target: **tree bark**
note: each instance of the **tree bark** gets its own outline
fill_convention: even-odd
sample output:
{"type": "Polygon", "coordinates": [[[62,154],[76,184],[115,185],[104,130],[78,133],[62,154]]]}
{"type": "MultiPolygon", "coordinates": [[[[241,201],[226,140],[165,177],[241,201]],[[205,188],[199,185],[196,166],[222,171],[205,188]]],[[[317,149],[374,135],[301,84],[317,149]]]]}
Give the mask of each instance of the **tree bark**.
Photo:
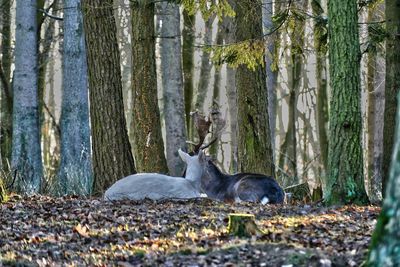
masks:
{"type": "Polygon", "coordinates": [[[194,57],[195,23],[195,15],[189,15],[187,11],[183,9],[183,19],[182,42],[182,64],[184,87],[184,91],[185,111],[186,121],[187,135],[190,140],[193,140],[193,126],[191,122],[191,118],[190,113],[192,111],[193,93],[194,57]]]}
{"type": "MultiPolygon", "coordinates": [[[[400,176],[400,109],[397,108],[396,120],[397,120],[396,132],[394,137],[396,141],[393,149],[392,162],[391,164],[389,178],[387,182],[386,193],[381,213],[371,240],[370,251],[367,262],[367,266],[375,266],[379,267],[384,266],[400,266],[400,256],[399,252],[400,242],[400,189],[399,191],[400,176]]],[[[398,95],[397,100],[400,101],[400,95],[398,95]]]]}
{"type": "Polygon", "coordinates": [[[113,14],[113,0],[84,0],[84,21],[87,53],[89,80],[90,112],[92,135],[93,165],[94,175],[94,194],[102,193],[111,185],[116,181],[135,172],[134,162],[128,137],[124,111],[121,76],[120,60],[120,56],[118,48],[116,24],[113,14]]]}
{"type": "Polygon", "coordinates": [[[155,55],[154,18],[154,3],[147,0],[143,1],[131,2],[132,18],[132,52],[133,56],[132,75],[133,116],[131,133],[134,147],[134,156],[138,172],[150,172],[167,173],[168,170],[164,153],[164,146],[161,131],[160,115],[157,100],[157,85],[155,55]]]}
{"type": "Polygon", "coordinates": [[[359,45],[358,25],[357,2],[353,0],[328,1],[329,31],[329,54],[331,85],[331,89],[329,133],[328,168],[327,177],[324,188],[325,201],[327,205],[352,203],[361,204],[369,202],[365,191],[363,171],[363,159],[361,143],[361,133],[362,129],[360,99],[361,99],[360,80],[360,61],[361,55],[359,45]]]}
{"type": "Polygon", "coordinates": [[[267,0],[263,0],[262,17],[263,15],[263,26],[264,34],[268,34],[267,38],[266,53],[265,59],[266,67],[268,102],[269,121],[274,159],[275,157],[275,149],[274,151],[275,143],[276,114],[276,88],[278,75],[278,71],[273,67],[274,63],[275,49],[276,49],[275,45],[279,36],[277,32],[271,35],[270,35],[274,28],[273,17],[273,1],[267,0]]]}
{"type": "MultiPolygon", "coordinates": [[[[210,53],[204,50],[202,52],[199,79],[199,81],[197,85],[197,89],[194,106],[196,110],[199,110],[200,112],[204,112],[204,106],[211,78],[211,73],[212,65],[210,61],[210,53]]],[[[207,46],[212,44],[213,23],[215,19],[215,14],[213,14],[205,22],[205,30],[203,40],[203,44],[207,46]]]]}
{"type": "Polygon", "coordinates": [[[400,90],[400,10],[400,0],[387,0],[385,12],[386,18],[386,30],[389,35],[386,41],[386,66],[385,101],[384,122],[383,145],[382,192],[386,192],[386,185],[389,175],[389,171],[394,142],[395,122],[395,115],[397,104],[395,99],[397,94],[400,90]]]}
{"type": "Polygon", "coordinates": [[[63,24],[64,28],[63,57],[63,84],[62,101],[60,122],[61,134],[61,144],[60,167],[58,173],[58,178],[60,187],[57,193],[62,195],[67,194],[90,195],[92,191],[93,179],[90,144],[89,111],[86,52],[80,0],[64,0],[64,19],[63,24]]]}
{"type": "Polygon", "coordinates": [[[19,192],[29,194],[38,193],[41,188],[41,181],[43,174],[41,155],[39,127],[38,98],[38,92],[37,88],[38,80],[37,72],[38,68],[38,60],[36,46],[32,49],[32,45],[37,43],[37,26],[36,19],[37,6],[35,1],[18,0],[16,3],[16,29],[15,64],[14,87],[13,124],[12,170],[16,173],[15,190],[19,192]]]}
{"type": "Polygon", "coordinates": [[[1,42],[1,49],[2,59],[0,63],[1,74],[0,78],[2,82],[0,83],[1,105],[0,111],[1,117],[0,145],[1,157],[3,165],[3,168],[11,162],[12,140],[12,120],[13,100],[12,96],[11,73],[12,56],[11,49],[11,6],[12,0],[2,0],[0,3],[1,7],[0,11],[2,23],[1,42]]]}
{"type": "MultiPolygon", "coordinates": [[[[324,176],[327,169],[328,147],[327,126],[329,118],[328,117],[327,76],[327,69],[326,62],[327,58],[326,43],[324,39],[326,32],[324,25],[320,21],[316,20],[314,26],[314,44],[316,51],[316,79],[317,83],[316,88],[316,125],[316,129],[319,142],[320,155],[320,159],[322,167],[322,176],[324,176]]],[[[313,15],[321,19],[324,14],[321,0],[313,0],[311,3],[313,15]]]]}
{"type": "MultiPolygon", "coordinates": [[[[257,66],[254,71],[248,69],[245,65],[241,65],[237,68],[236,77],[236,85],[238,97],[238,146],[239,170],[242,171],[263,173],[267,175],[274,175],[274,168],[269,123],[268,104],[266,82],[266,71],[264,66],[257,66]]],[[[258,39],[263,36],[261,3],[255,4],[251,0],[237,2],[235,7],[236,15],[236,42],[253,39],[258,39]]]]}
{"type": "Polygon", "coordinates": [[[183,92],[182,61],[182,57],[180,31],[180,18],[179,5],[166,2],[161,2],[161,14],[160,18],[162,21],[160,47],[161,45],[161,61],[162,83],[164,106],[164,112],[166,132],[166,151],[167,163],[170,175],[174,176],[178,176],[183,173],[185,166],[178,153],[178,149],[180,148],[186,151],[186,140],[185,113],[183,92]]]}

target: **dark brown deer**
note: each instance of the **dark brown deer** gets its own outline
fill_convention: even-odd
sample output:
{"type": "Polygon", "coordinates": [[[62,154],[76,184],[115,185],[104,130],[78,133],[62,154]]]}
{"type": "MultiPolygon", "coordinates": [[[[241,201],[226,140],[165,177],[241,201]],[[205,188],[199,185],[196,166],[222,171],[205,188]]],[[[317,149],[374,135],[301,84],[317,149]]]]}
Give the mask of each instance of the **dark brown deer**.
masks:
{"type": "Polygon", "coordinates": [[[213,163],[211,159],[207,157],[203,157],[203,162],[200,163],[203,167],[203,175],[201,179],[201,190],[210,198],[227,202],[239,202],[243,201],[254,202],[259,202],[263,204],[279,204],[284,202],[284,197],[285,195],[283,190],[276,181],[276,180],[271,177],[262,174],[250,173],[239,173],[231,175],[222,173],[217,166],[213,163]]]}
{"type": "MultiPolygon", "coordinates": [[[[209,157],[203,157],[200,163],[203,168],[203,175],[201,179],[201,190],[210,198],[222,201],[231,202],[239,202],[243,201],[275,204],[283,203],[285,194],[283,189],[279,185],[274,178],[262,174],[250,173],[239,173],[232,175],[222,173],[219,168],[215,165],[209,157]]],[[[199,114],[196,112],[192,114],[195,123],[194,124],[198,133],[200,142],[196,144],[192,142],[189,142],[194,145],[194,155],[208,147],[218,139],[221,135],[225,125],[225,120],[220,118],[220,113],[213,112],[214,117],[209,116],[208,118],[199,114]],[[209,133],[209,128],[212,121],[213,127],[216,131],[212,134],[214,138],[207,144],[203,144],[207,134],[209,133]]]]}

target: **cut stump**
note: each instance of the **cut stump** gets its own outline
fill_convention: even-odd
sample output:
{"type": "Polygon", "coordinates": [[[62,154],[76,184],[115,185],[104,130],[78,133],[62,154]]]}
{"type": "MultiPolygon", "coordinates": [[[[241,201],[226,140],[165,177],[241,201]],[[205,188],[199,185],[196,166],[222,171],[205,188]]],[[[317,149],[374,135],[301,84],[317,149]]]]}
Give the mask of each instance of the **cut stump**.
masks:
{"type": "Polygon", "coordinates": [[[8,198],[7,195],[7,191],[6,191],[4,183],[2,178],[0,178],[0,203],[6,202],[8,198]]]}
{"type": "Polygon", "coordinates": [[[249,237],[260,234],[264,234],[263,233],[257,226],[255,222],[255,216],[250,214],[229,214],[229,218],[228,227],[227,229],[229,234],[240,237],[249,237]]]}

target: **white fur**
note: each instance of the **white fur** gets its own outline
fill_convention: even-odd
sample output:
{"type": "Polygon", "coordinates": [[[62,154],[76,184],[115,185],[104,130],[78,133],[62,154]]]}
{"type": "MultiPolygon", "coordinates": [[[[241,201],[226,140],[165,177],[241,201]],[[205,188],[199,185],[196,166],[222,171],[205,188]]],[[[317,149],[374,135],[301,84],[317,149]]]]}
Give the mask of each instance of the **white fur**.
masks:
{"type": "Polygon", "coordinates": [[[268,203],[269,203],[269,198],[265,196],[261,199],[261,204],[264,205],[268,203]]]}
{"type": "Polygon", "coordinates": [[[191,156],[179,149],[179,154],[183,161],[187,163],[186,178],[178,177],[173,177],[156,173],[142,173],[131,175],[121,179],[115,183],[105,192],[104,197],[105,200],[118,200],[122,199],[141,200],[145,198],[149,198],[155,200],[174,198],[181,198],[183,199],[200,197],[200,181],[203,171],[199,159],[200,156],[191,156]]]}

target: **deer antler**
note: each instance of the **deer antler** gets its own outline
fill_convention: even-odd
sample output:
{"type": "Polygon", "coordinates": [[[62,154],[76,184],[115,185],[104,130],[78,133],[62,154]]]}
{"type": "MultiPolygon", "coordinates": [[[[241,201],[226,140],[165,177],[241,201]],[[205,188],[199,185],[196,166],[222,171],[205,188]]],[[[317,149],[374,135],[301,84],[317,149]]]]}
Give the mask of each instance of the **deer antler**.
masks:
{"type": "Polygon", "coordinates": [[[194,147],[193,153],[197,154],[201,148],[202,150],[207,148],[217,141],[220,137],[226,127],[226,116],[224,120],[221,117],[221,113],[219,109],[218,105],[214,105],[208,117],[200,114],[197,110],[190,113],[193,119],[194,125],[197,131],[199,137],[199,141],[197,144],[191,141],[187,141],[188,144],[192,144],[194,147]],[[209,129],[212,124],[212,138],[210,142],[203,144],[207,136],[210,133],[209,129]]]}

